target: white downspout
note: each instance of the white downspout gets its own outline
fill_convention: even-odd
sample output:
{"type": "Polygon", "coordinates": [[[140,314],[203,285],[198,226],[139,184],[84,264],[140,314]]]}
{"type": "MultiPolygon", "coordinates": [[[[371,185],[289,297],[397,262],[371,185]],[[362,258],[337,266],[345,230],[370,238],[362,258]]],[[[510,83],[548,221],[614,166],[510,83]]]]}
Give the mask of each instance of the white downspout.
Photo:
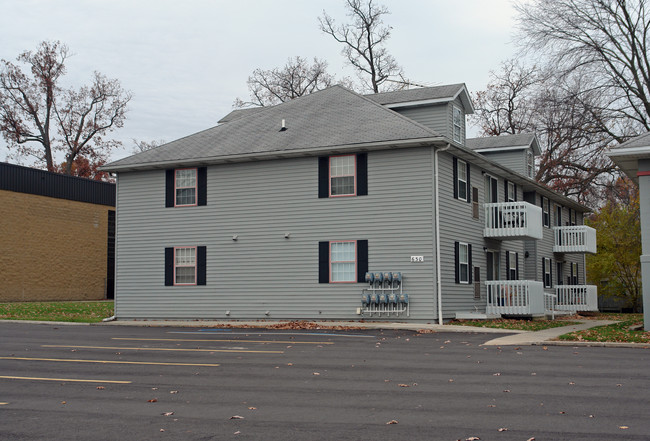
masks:
{"type": "Polygon", "coordinates": [[[435,213],[436,247],[436,269],[437,291],[438,319],[438,324],[443,324],[442,300],[441,285],[441,259],[440,246],[439,197],[438,153],[441,151],[445,151],[450,148],[450,144],[448,143],[444,148],[434,149],[435,191],[435,213]]]}

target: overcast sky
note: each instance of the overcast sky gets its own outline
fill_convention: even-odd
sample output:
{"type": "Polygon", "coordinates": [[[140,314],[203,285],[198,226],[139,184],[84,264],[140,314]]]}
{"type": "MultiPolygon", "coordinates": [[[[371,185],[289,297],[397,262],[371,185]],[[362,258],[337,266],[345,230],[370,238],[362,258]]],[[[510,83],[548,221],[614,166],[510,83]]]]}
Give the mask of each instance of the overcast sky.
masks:
{"type": "MultiPolygon", "coordinates": [[[[122,85],[134,94],[125,126],[111,135],[124,143],[124,149],[114,152],[112,159],[127,156],[134,149],[132,139],[170,141],[216,125],[217,121],[231,110],[235,98],[248,98],[246,80],[255,68],[269,69],[284,65],[287,59],[297,55],[309,58],[318,57],[329,62],[329,71],[338,77],[355,76],[341,54],[341,46],[319,30],[317,18],[325,11],[339,22],[347,21],[343,0],[204,0],[0,0],[0,58],[13,62],[21,51],[35,49],[42,40],[59,40],[67,44],[75,55],[68,60],[65,85],[77,87],[89,83],[94,70],[121,81],[122,85]]],[[[498,69],[500,63],[517,52],[513,39],[515,13],[510,0],[379,0],[392,12],[384,21],[394,28],[387,47],[412,81],[432,85],[465,82],[470,92],[485,89],[490,71],[498,69]]],[[[6,152],[4,142],[0,140],[0,160],[5,160],[6,152]]]]}

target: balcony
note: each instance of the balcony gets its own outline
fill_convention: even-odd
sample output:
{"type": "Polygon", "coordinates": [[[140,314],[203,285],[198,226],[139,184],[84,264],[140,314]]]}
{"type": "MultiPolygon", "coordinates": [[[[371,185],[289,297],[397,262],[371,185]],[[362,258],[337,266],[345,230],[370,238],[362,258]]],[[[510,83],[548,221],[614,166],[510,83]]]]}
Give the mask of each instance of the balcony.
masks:
{"type": "Polygon", "coordinates": [[[595,254],[597,251],[596,230],[590,227],[582,225],[583,226],[576,226],[554,227],[554,243],[553,252],[560,253],[590,253],[595,254]]]}
{"type": "Polygon", "coordinates": [[[542,212],[541,208],[526,202],[506,202],[502,203],[484,203],[485,220],[484,237],[488,238],[503,239],[542,239],[543,235],[542,224],[542,212]]]}
{"type": "Polygon", "coordinates": [[[597,288],[598,287],[590,285],[562,285],[556,287],[557,302],[554,309],[561,311],[566,311],[574,313],[580,311],[598,311],[597,288]]]}
{"type": "Polygon", "coordinates": [[[527,280],[501,280],[497,281],[489,281],[485,282],[487,287],[487,298],[486,315],[540,315],[545,313],[544,290],[542,282],[527,280]]]}

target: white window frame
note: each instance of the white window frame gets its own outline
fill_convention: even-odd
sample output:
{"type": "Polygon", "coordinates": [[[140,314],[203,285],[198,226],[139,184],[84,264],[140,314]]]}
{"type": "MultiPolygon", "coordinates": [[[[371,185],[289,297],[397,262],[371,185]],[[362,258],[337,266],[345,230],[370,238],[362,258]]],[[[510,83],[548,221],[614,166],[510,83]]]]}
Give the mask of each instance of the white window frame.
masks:
{"type": "Polygon", "coordinates": [[[174,269],[174,286],[184,286],[197,285],[197,246],[186,246],[184,247],[174,247],[174,255],[173,259],[174,269]],[[189,282],[178,282],[177,268],[193,268],[193,281],[189,282]],[[193,255],[189,255],[181,256],[179,251],[186,251],[189,250],[193,250],[193,255]],[[179,264],[179,259],[181,260],[179,264]]]}
{"type": "Polygon", "coordinates": [[[508,181],[507,184],[508,202],[515,202],[516,200],[516,190],[514,182],[512,182],[508,181]]]}
{"type": "Polygon", "coordinates": [[[198,168],[186,168],[184,169],[174,169],[174,206],[178,207],[197,206],[198,182],[198,168]],[[186,190],[188,189],[194,189],[193,202],[191,203],[179,204],[179,190],[186,190]],[[179,185],[179,179],[184,179],[181,177],[179,177],[179,172],[185,172],[187,171],[193,171],[194,185],[179,185]]]}
{"type": "Polygon", "coordinates": [[[528,177],[533,178],[534,178],[534,155],[532,151],[528,149],[527,154],[527,167],[528,177]]]}
{"type": "Polygon", "coordinates": [[[552,286],[552,262],[550,258],[544,258],[544,267],[543,282],[544,288],[551,288],[552,286]],[[547,281],[549,282],[547,285],[547,281]]]}
{"type": "Polygon", "coordinates": [[[550,204],[550,200],[547,198],[542,196],[542,221],[544,227],[550,228],[551,223],[550,204]]]}
{"type": "Polygon", "coordinates": [[[357,178],[356,173],[357,165],[356,161],[357,161],[356,155],[352,154],[353,155],[344,155],[330,156],[328,168],[329,168],[329,197],[339,197],[356,196],[357,186],[357,178]],[[337,178],[348,178],[353,176],[353,191],[350,193],[333,194],[332,189],[333,185],[332,184],[333,180],[337,178]],[[333,160],[340,159],[342,158],[352,158],[352,174],[333,174],[333,160]]]}
{"type": "Polygon", "coordinates": [[[468,201],[468,193],[469,191],[467,179],[467,163],[459,158],[457,161],[457,190],[458,188],[457,196],[459,200],[468,201]],[[464,194],[461,194],[461,181],[464,185],[464,190],[465,188],[464,194]],[[465,179],[461,178],[461,171],[464,178],[465,179]]]}
{"type": "Polygon", "coordinates": [[[509,254],[508,259],[509,262],[508,275],[509,280],[517,280],[517,254],[516,252],[508,251],[509,254]]]}
{"type": "Polygon", "coordinates": [[[357,242],[356,240],[352,241],[341,240],[339,241],[330,241],[329,247],[330,283],[357,283],[357,273],[358,257],[357,242]],[[339,244],[352,244],[354,255],[354,260],[334,260],[334,248],[339,244]],[[351,263],[354,268],[348,278],[339,279],[337,275],[341,273],[335,269],[338,267],[344,265],[348,268],[351,263]]]}
{"type": "Polygon", "coordinates": [[[458,258],[459,266],[458,271],[459,283],[464,284],[469,284],[470,271],[469,262],[469,244],[465,243],[459,242],[458,253],[458,258]],[[463,279],[463,272],[462,270],[464,266],[466,268],[465,279],[463,279]],[[463,248],[465,255],[465,261],[462,260],[463,254],[463,248]]]}
{"type": "Polygon", "coordinates": [[[453,141],[457,142],[462,144],[462,129],[463,131],[462,122],[463,114],[461,109],[456,106],[452,106],[453,110],[452,111],[452,127],[453,133],[452,137],[453,141]]]}

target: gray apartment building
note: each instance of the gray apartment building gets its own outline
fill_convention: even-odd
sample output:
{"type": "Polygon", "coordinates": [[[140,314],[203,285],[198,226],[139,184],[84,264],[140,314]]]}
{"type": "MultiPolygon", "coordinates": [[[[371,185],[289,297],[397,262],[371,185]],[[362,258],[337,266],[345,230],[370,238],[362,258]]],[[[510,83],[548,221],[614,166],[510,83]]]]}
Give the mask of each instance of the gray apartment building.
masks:
{"type": "Polygon", "coordinates": [[[337,85],[272,107],[234,110],[214,127],[102,167],[117,174],[116,319],[158,318],[199,319],[300,319],[445,321],[453,318],[509,315],[532,316],[551,310],[597,310],[595,286],[585,286],[585,254],[596,252],[596,232],[582,223],[587,208],[534,181],[534,157],[541,153],[535,136],[527,134],[475,139],[466,139],[466,116],[474,111],[463,83],[363,96],[337,85]]]}

